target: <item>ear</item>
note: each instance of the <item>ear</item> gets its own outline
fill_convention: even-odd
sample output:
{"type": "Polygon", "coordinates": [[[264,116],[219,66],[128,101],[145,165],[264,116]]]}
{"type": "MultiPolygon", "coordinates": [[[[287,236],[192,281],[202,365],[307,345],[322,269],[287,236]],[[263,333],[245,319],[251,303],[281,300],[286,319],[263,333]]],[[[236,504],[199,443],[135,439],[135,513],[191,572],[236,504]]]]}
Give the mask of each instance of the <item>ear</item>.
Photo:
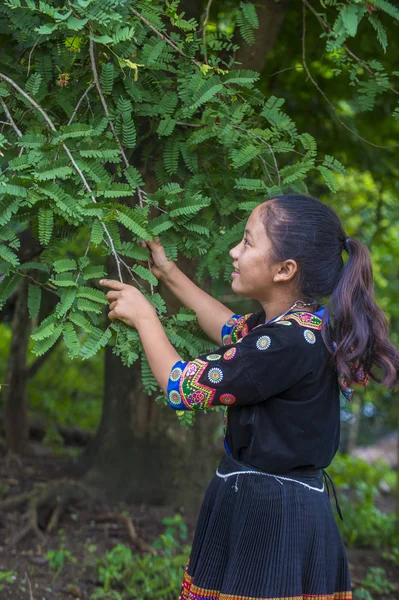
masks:
{"type": "Polygon", "coordinates": [[[298,271],[298,266],[295,260],[290,259],[278,264],[277,271],[273,278],[273,282],[282,282],[291,281],[295,276],[298,271]]]}

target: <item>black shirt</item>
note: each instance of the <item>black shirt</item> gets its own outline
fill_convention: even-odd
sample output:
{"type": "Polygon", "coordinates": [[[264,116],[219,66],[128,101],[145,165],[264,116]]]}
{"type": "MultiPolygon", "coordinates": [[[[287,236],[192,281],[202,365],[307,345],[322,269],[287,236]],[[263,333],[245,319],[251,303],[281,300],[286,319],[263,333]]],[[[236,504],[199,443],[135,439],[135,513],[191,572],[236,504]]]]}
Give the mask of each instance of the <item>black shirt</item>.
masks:
{"type": "Polygon", "coordinates": [[[168,399],[171,406],[178,410],[200,410],[223,405],[228,406],[225,439],[227,451],[236,459],[269,473],[285,474],[298,470],[325,468],[330,464],[339,444],[340,416],[339,386],[336,372],[329,363],[329,355],[321,336],[322,313],[293,312],[274,322],[264,324],[265,314],[263,310],[243,316],[234,315],[222,329],[222,346],[217,350],[187,362],[177,362],[171,370],[168,387],[168,399]]]}

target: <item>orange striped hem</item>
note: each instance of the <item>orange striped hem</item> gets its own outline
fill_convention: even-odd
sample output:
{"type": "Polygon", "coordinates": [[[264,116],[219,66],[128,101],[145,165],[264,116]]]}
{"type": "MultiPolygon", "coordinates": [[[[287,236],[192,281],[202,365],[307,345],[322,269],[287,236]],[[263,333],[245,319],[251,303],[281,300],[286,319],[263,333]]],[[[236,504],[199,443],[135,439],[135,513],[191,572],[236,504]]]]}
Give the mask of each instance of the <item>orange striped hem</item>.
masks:
{"type": "Polygon", "coordinates": [[[222,593],[216,590],[204,589],[194,585],[192,582],[192,577],[185,573],[181,595],[179,600],[352,600],[352,591],[341,592],[337,592],[330,594],[312,595],[306,594],[298,596],[266,598],[242,596],[227,594],[222,593]]]}

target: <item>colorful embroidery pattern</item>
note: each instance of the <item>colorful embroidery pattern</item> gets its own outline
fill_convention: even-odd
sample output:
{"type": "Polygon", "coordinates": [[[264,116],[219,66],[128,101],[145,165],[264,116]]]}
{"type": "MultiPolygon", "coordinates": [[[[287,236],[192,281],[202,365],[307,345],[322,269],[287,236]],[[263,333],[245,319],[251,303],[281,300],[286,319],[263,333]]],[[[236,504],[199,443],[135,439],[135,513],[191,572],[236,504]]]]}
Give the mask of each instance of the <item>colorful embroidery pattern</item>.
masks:
{"type": "Polygon", "coordinates": [[[179,390],[183,402],[189,409],[200,408],[209,408],[212,404],[213,399],[216,391],[215,389],[199,382],[202,375],[208,366],[208,363],[200,359],[195,359],[187,364],[180,379],[179,390]]]}
{"type": "Polygon", "coordinates": [[[307,329],[303,331],[304,339],[310,344],[315,344],[316,340],[316,336],[315,335],[311,330],[307,329]]]}
{"type": "Polygon", "coordinates": [[[279,322],[281,323],[286,320],[292,320],[296,321],[300,325],[309,328],[313,329],[320,330],[322,326],[322,319],[312,313],[303,312],[294,313],[288,314],[281,318],[279,322]]]}
{"type": "Polygon", "coordinates": [[[221,369],[219,368],[213,368],[209,370],[208,374],[208,378],[211,382],[216,383],[220,383],[223,379],[223,373],[221,369]]]}
{"type": "Polygon", "coordinates": [[[238,348],[234,347],[226,351],[223,355],[223,359],[228,360],[232,360],[236,354],[237,353],[237,349],[238,348]]]}
{"type": "Polygon", "coordinates": [[[236,398],[233,394],[225,393],[220,396],[220,403],[224,405],[230,405],[235,403],[236,402],[236,398]]]}
{"type": "Polygon", "coordinates": [[[218,360],[222,357],[221,356],[220,354],[211,354],[207,356],[206,359],[212,361],[218,360]]]}
{"type": "Polygon", "coordinates": [[[267,335],[259,337],[256,343],[256,346],[258,350],[265,350],[269,348],[271,344],[271,338],[268,336],[267,335]]]}
{"type": "Polygon", "coordinates": [[[176,381],[180,378],[182,373],[182,369],[178,367],[175,367],[172,371],[170,375],[170,379],[175,382],[176,381]]]}
{"type": "Polygon", "coordinates": [[[180,595],[179,600],[352,600],[352,591],[338,592],[330,594],[319,594],[313,595],[303,594],[299,596],[279,598],[266,598],[233,595],[223,593],[217,590],[204,589],[194,585],[193,578],[186,571],[183,578],[181,594],[180,595]]]}
{"type": "Polygon", "coordinates": [[[178,405],[180,404],[182,399],[181,398],[180,394],[176,390],[172,390],[169,394],[169,402],[174,405],[178,405]]]}
{"type": "Polygon", "coordinates": [[[228,345],[234,343],[249,333],[248,326],[246,322],[253,313],[249,313],[243,316],[235,315],[229,319],[222,329],[222,341],[223,345],[228,345]]]}

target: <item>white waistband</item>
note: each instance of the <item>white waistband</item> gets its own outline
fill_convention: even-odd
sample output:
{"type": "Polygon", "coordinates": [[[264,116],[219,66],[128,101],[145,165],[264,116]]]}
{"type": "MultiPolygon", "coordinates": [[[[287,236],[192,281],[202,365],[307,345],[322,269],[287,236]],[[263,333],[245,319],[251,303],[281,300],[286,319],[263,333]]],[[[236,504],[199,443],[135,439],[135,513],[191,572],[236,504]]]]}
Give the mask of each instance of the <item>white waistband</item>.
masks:
{"type": "Polygon", "coordinates": [[[276,479],[282,486],[284,481],[288,481],[296,483],[305,487],[310,490],[320,492],[324,492],[324,481],[322,488],[313,487],[301,481],[294,479],[264,472],[258,471],[250,471],[252,470],[244,471],[236,471],[226,474],[221,474],[217,468],[216,475],[222,479],[226,479],[232,476],[247,475],[259,475],[263,476],[272,477],[276,479]]]}

